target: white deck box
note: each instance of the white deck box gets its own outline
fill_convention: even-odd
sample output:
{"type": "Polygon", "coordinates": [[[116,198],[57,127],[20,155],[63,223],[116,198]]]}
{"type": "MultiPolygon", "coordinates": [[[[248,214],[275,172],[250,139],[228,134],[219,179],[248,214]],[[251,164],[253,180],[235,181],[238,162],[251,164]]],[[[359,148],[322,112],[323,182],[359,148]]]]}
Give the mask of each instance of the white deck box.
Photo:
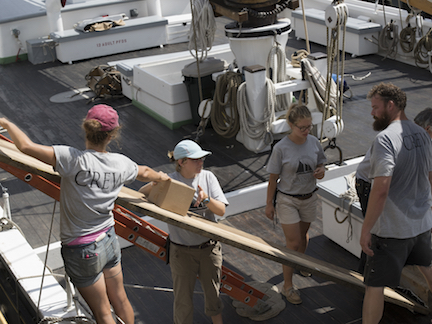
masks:
{"type": "MultiPolygon", "coordinates": [[[[152,56],[128,60],[107,63],[110,65],[116,65],[118,70],[122,73],[122,90],[125,95],[132,100],[135,105],[171,129],[177,128],[185,124],[192,123],[192,117],[188,94],[186,86],[183,82],[184,78],[181,71],[186,65],[195,61],[189,51],[152,56]]],[[[232,62],[234,60],[234,56],[228,44],[213,47],[207,56],[232,62]]]]}
{"type": "Polygon", "coordinates": [[[356,202],[349,206],[349,200],[340,197],[341,194],[347,192],[348,186],[344,176],[318,183],[318,193],[321,197],[322,203],[323,234],[359,258],[361,254],[360,238],[363,221],[363,218],[359,202],[356,202]],[[350,217],[348,217],[348,211],[350,211],[350,217]]]}
{"type": "Polygon", "coordinates": [[[117,26],[105,31],[97,32],[82,32],[72,29],[51,33],[51,38],[57,43],[56,50],[57,58],[64,63],[69,63],[74,61],[109,55],[142,49],[154,47],[166,44],[166,27],[168,20],[158,16],[149,16],[145,17],[125,20],[125,26],[117,26]]]}
{"type": "MultiPolygon", "coordinates": [[[[358,56],[378,53],[378,45],[366,39],[372,39],[372,35],[378,38],[378,35],[382,28],[380,24],[375,23],[351,17],[348,17],[346,26],[345,47],[345,51],[352,54],[354,56],[358,56]]],[[[324,10],[314,9],[305,9],[305,15],[307,24],[309,41],[323,45],[327,45],[327,34],[325,20],[325,14],[324,10]]],[[[293,27],[295,31],[296,37],[304,39],[306,38],[305,33],[302,10],[295,10],[291,12],[293,27]]],[[[339,43],[342,44],[342,36],[339,43]]]]}

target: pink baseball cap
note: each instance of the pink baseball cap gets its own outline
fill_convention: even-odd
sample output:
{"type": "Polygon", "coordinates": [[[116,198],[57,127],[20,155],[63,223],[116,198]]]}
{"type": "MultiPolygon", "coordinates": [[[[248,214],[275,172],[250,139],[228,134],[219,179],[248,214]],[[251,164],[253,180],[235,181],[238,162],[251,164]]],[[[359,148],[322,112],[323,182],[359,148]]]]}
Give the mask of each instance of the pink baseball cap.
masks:
{"type": "Polygon", "coordinates": [[[101,126],[101,131],[110,131],[119,126],[118,118],[119,119],[117,112],[111,107],[107,105],[103,104],[99,104],[92,107],[87,113],[86,120],[96,120],[100,122],[101,126]]]}

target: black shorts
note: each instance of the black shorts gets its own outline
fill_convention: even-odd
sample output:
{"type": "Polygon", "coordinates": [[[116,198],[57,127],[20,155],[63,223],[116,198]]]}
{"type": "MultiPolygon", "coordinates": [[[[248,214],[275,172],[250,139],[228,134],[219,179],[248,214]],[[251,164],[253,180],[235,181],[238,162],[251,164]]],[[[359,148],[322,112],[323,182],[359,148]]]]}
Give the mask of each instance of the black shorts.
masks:
{"type": "Polygon", "coordinates": [[[429,230],[415,237],[406,239],[384,238],[372,235],[372,248],[374,256],[367,256],[364,274],[364,282],[366,286],[377,287],[382,287],[386,286],[396,288],[399,284],[402,270],[405,265],[409,265],[430,266],[432,261],[431,238],[431,231],[429,230]]]}

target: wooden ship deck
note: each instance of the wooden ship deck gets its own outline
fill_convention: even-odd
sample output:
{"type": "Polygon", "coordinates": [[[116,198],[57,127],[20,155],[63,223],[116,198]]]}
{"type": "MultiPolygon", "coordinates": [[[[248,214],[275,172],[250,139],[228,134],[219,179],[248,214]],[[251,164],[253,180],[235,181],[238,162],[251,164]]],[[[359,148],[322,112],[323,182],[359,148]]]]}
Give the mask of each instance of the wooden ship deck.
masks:
{"type": "MultiPolygon", "coordinates": [[[[83,149],[84,145],[80,124],[91,104],[83,100],[72,101],[64,103],[53,103],[49,100],[53,95],[74,89],[85,87],[85,75],[95,66],[118,60],[187,50],[187,44],[172,45],[77,62],[71,65],[54,62],[35,66],[26,61],[0,66],[0,115],[8,118],[16,123],[36,142],[44,144],[66,144],[83,149]]],[[[427,71],[375,55],[370,55],[352,58],[347,55],[345,73],[359,78],[371,72],[369,77],[358,80],[346,76],[353,95],[351,99],[345,99],[343,111],[344,129],[336,144],[341,148],[344,160],[364,155],[376,133],[371,128],[370,103],[365,97],[372,86],[380,82],[392,82],[406,91],[408,97],[407,114],[410,119],[427,106],[431,106],[430,95],[432,75],[427,71]]],[[[187,125],[175,130],[170,130],[133,105],[128,98],[95,101],[107,103],[118,110],[123,127],[120,147],[112,146],[112,150],[122,152],[137,162],[167,172],[174,170],[166,155],[181,139],[191,137],[196,129],[196,125],[187,125]]],[[[169,266],[137,247],[133,246],[123,249],[124,281],[136,315],[136,323],[172,323],[172,293],[168,290],[172,286],[169,266]]],[[[305,279],[296,273],[294,280],[301,292],[304,302],[300,305],[292,305],[286,302],[286,307],[276,316],[263,321],[267,323],[360,323],[363,294],[350,288],[313,276],[305,279]]],[[[212,156],[206,160],[206,167],[216,174],[224,191],[228,192],[267,181],[265,166],[269,152],[257,154],[250,152],[234,139],[226,139],[218,136],[211,128],[207,128],[199,141],[204,148],[213,152],[212,156]]],[[[51,234],[51,242],[59,242],[59,222],[58,207],[54,212],[53,232],[49,232],[54,203],[52,199],[0,169],[0,184],[8,189],[13,220],[20,226],[31,246],[36,249],[46,245],[51,234]]],[[[265,282],[280,287],[283,281],[281,265],[224,244],[223,248],[224,264],[244,277],[246,282],[251,281],[265,282]]],[[[310,233],[311,240],[306,254],[342,267],[355,270],[358,262],[357,258],[323,235],[321,217],[312,226],[310,233]]],[[[248,212],[226,218],[222,222],[271,241],[284,245],[282,230],[264,217],[263,207],[248,212]]],[[[401,307],[386,303],[382,323],[430,323],[432,317],[413,313],[401,307]]],[[[237,314],[230,297],[223,294],[224,309],[223,318],[225,323],[250,323],[255,322],[237,314]]],[[[197,283],[195,299],[194,323],[210,323],[203,310],[203,298],[197,283]]],[[[288,58],[294,51],[305,48],[304,41],[296,39],[293,31],[290,36],[286,50],[288,58]]],[[[228,43],[222,31],[227,19],[217,18],[218,28],[215,45],[228,43]]],[[[338,162],[338,153],[333,150],[327,150],[329,163],[338,162]]],[[[322,46],[311,44],[312,52],[326,52],[322,46]]],[[[129,186],[137,190],[141,185],[138,181],[129,186]]],[[[55,272],[63,272],[61,267],[55,272]]]]}

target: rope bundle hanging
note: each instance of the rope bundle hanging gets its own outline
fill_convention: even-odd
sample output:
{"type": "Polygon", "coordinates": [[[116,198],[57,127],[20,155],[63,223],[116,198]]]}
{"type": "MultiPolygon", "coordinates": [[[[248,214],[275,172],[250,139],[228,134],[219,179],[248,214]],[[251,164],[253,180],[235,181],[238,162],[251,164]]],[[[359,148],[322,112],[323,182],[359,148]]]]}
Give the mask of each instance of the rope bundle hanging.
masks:
{"type": "Polygon", "coordinates": [[[191,28],[189,32],[189,41],[188,48],[192,56],[201,61],[203,61],[212,47],[217,27],[212,7],[209,2],[209,0],[190,0],[191,2],[192,19],[191,28]]]}
{"type": "Polygon", "coordinates": [[[431,29],[419,40],[414,49],[414,55],[415,61],[417,66],[423,68],[428,66],[432,73],[431,59],[432,51],[432,34],[431,36],[432,29],[431,29]]]}
{"type": "Polygon", "coordinates": [[[404,53],[408,53],[412,52],[416,43],[416,38],[415,36],[417,27],[411,27],[408,23],[408,26],[402,29],[399,35],[399,38],[400,46],[404,53]]]}
{"type": "Polygon", "coordinates": [[[386,24],[379,34],[379,39],[378,44],[380,49],[386,52],[385,58],[386,57],[395,57],[397,53],[397,46],[399,42],[399,38],[398,27],[392,20],[390,23],[386,24]]]}
{"type": "MultiPolygon", "coordinates": [[[[268,55],[266,73],[267,77],[274,83],[284,82],[288,80],[286,73],[286,58],[285,53],[282,49],[280,44],[276,40],[275,36],[274,44],[268,55]]],[[[277,96],[274,100],[276,100],[276,104],[275,111],[281,111],[286,109],[291,103],[291,98],[289,98],[289,94],[285,93],[277,96]]],[[[272,95],[275,96],[274,92],[272,95]]]]}
{"type": "MultiPolygon", "coordinates": [[[[263,148],[273,142],[273,136],[271,132],[271,125],[275,118],[275,88],[273,83],[270,79],[266,78],[267,96],[267,103],[263,109],[263,116],[261,119],[255,118],[252,111],[249,107],[247,100],[246,89],[246,82],[243,82],[238,89],[238,94],[237,103],[240,120],[240,129],[250,138],[256,140],[263,139],[263,148]]],[[[261,148],[257,148],[259,151],[261,148]]]]}
{"type": "Polygon", "coordinates": [[[359,200],[355,187],[355,171],[345,177],[347,184],[348,189],[338,197],[350,200],[348,201],[349,208],[346,217],[341,220],[338,219],[337,215],[337,211],[341,211],[339,207],[335,208],[334,214],[336,222],[340,224],[344,223],[346,220],[348,223],[347,234],[347,238],[346,243],[348,243],[352,240],[353,232],[352,220],[351,209],[353,203],[359,200]]]}
{"type": "Polygon", "coordinates": [[[239,117],[237,105],[237,97],[238,89],[242,81],[242,74],[230,71],[218,76],[216,83],[215,92],[211,112],[211,120],[212,126],[216,133],[224,137],[229,138],[234,137],[238,132],[240,128],[239,117]],[[229,113],[226,112],[226,108],[229,108],[229,113]]]}

